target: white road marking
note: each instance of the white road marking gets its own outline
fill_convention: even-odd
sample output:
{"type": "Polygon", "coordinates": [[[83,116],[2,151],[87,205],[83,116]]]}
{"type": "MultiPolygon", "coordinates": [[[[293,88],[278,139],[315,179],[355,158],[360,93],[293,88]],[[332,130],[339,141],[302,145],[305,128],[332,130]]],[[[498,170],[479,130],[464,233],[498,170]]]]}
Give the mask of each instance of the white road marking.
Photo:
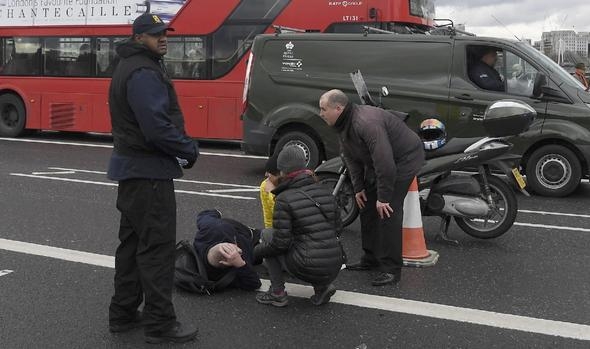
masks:
{"type": "MultiPolygon", "coordinates": [[[[191,180],[179,179],[175,179],[174,182],[189,183],[200,184],[215,185],[222,186],[235,187],[249,189],[255,189],[259,190],[259,187],[255,186],[227,183],[214,182],[202,181],[191,180]]],[[[87,170],[75,169],[71,169],[56,167],[48,167],[50,169],[79,172],[80,173],[86,173],[106,175],[108,172],[101,171],[87,170]]]]}
{"type": "MultiPolygon", "coordinates": [[[[55,141],[42,140],[19,138],[4,138],[0,137],[0,141],[5,141],[22,142],[31,143],[50,144],[63,145],[78,146],[82,147],[105,148],[112,149],[113,145],[103,144],[79,143],[75,142],[55,141]]],[[[200,152],[200,155],[212,156],[229,157],[239,158],[260,159],[268,159],[268,156],[260,156],[240,154],[223,153],[207,152],[200,152]]]]}
{"type": "Polygon", "coordinates": [[[11,274],[9,273],[13,273],[13,270],[0,270],[0,277],[6,275],[11,274]]]}
{"type": "Polygon", "coordinates": [[[527,223],[515,222],[514,225],[521,226],[540,228],[546,229],[557,230],[568,230],[573,231],[590,232],[590,229],[584,228],[573,227],[561,226],[549,225],[539,224],[527,223]]]}
{"type": "MultiPolygon", "coordinates": [[[[544,319],[447,305],[389,297],[372,295],[340,290],[331,298],[331,302],[366,308],[374,309],[460,322],[539,334],[590,341],[590,325],[544,319]]],[[[73,250],[4,239],[0,239],[0,249],[16,252],[111,268],[115,267],[115,257],[73,250]]],[[[313,287],[289,283],[285,285],[291,296],[308,298],[313,294],[313,287]]],[[[263,280],[262,290],[270,285],[269,280],[263,280]]]]}
{"type": "MultiPolygon", "coordinates": [[[[116,187],[119,184],[110,182],[103,182],[83,180],[57,177],[41,176],[25,174],[17,173],[10,173],[10,175],[15,176],[32,178],[53,180],[69,182],[78,183],[99,185],[116,187]]],[[[176,193],[180,193],[193,195],[208,196],[225,198],[247,200],[256,200],[256,198],[240,196],[230,195],[216,194],[212,193],[191,191],[183,190],[175,190],[176,193]]]]}
{"type": "Polygon", "coordinates": [[[75,172],[73,171],[56,171],[52,172],[32,172],[32,175],[50,175],[67,174],[75,174],[75,172]]]}
{"type": "Polygon", "coordinates": [[[225,189],[211,190],[207,190],[207,192],[216,193],[222,193],[241,192],[257,192],[261,189],[257,188],[245,188],[243,189],[225,189]]]}
{"type": "Polygon", "coordinates": [[[519,213],[535,214],[546,215],[565,216],[569,217],[586,218],[590,218],[590,215],[580,214],[569,213],[555,212],[542,211],[524,210],[518,210],[519,213]]]}

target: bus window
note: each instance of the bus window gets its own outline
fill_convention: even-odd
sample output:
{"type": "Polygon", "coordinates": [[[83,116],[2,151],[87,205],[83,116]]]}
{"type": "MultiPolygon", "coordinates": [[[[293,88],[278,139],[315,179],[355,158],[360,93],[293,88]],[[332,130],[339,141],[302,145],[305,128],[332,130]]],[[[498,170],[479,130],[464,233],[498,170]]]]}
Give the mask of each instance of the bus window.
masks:
{"type": "Polygon", "coordinates": [[[212,36],[212,78],[218,78],[228,73],[249,49],[255,36],[263,33],[266,29],[285,7],[290,2],[287,0],[253,0],[249,1],[242,1],[239,6],[235,9],[225,22],[212,36]]]}
{"type": "Polygon", "coordinates": [[[1,39],[2,46],[1,48],[3,52],[1,75],[21,75],[25,76],[40,75],[42,57],[41,44],[40,38],[9,37],[1,39]]]}
{"type": "Polygon", "coordinates": [[[96,52],[97,70],[98,76],[103,77],[109,77],[111,76],[118,61],[118,57],[116,53],[116,46],[121,42],[128,39],[128,37],[98,37],[96,45],[97,49],[96,52]]]}
{"type": "Polygon", "coordinates": [[[164,59],[165,64],[169,75],[173,78],[188,79],[208,79],[209,76],[207,67],[206,54],[206,39],[203,37],[168,37],[168,51],[164,59]]]}
{"type": "Polygon", "coordinates": [[[246,52],[251,47],[254,37],[259,34],[263,33],[267,26],[265,25],[226,25],[216,32],[213,36],[213,61],[212,72],[213,78],[221,77],[230,71],[231,69],[246,52]]]}
{"type": "Polygon", "coordinates": [[[44,57],[44,75],[51,76],[89,76],[94,75],[96,60],[96,56],[91,47],[91,42],[90,38],[72,37],[51,37],[45,38],[44,57]]]}
{"type": "Polygon", "coordinates": [[[0,75],[8,75],[14,72],[14,64],[15,48],[14,43],[14,38],[0,38],[0,75]]]}

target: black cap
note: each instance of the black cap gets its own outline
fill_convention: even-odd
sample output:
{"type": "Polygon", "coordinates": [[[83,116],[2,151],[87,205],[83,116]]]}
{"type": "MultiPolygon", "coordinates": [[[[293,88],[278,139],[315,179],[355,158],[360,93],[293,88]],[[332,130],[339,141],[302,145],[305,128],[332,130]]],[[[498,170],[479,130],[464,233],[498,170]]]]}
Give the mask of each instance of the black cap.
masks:
{"type": "Polygon", "coordinates": [[[585,70],[586,68],[584,63],[582,62],[580,62],[576,64],[575,67],[576,69],[580,69],[585,70]]]}
{"type": "Polygon", "coordinates": [[[174,29],[169,27],[158,15],[150,13],[144,13],[135,19],[133,23],[133,34],[141,34],[143,33],[154,34],[165,30],[174,31],[174,29]]]}

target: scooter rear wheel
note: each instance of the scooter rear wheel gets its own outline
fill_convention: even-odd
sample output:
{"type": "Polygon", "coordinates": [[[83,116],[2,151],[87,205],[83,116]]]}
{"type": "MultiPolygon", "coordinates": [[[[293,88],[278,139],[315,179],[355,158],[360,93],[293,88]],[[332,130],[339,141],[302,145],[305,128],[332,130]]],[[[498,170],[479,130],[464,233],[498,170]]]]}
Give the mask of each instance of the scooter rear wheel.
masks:
{"type": "MultiPolygon", "coordinates": [[[[516,196],[513,189],[504,181],[499,177],[491,175],[487,177],[492,197],[496,205],[496,210],[492,212],[486,217],[471,218],[455,217],[455,220],[459,227],[467,234],[480,239],[489,239],[499,237],[508,231],[512,226],[516,218],[518,207],[516,196]]],[[[481,176],[476,176],[477,180],[482,183],[481,176]]]]}

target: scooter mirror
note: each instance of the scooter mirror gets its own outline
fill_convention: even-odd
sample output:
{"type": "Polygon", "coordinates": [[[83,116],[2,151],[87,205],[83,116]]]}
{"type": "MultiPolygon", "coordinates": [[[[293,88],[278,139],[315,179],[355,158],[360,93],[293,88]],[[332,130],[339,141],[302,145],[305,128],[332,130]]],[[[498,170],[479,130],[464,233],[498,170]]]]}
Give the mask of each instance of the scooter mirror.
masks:
{"type": "Polygon", "coordinates": [[[381,96],[385,97],[389,95],[389,91],[388,91],[387,87],[383,86],[381,89],[381,96]]]}
{"type": "Polygon", "coordinates": [[[526,103],[519,100],[507,99],[503,99],[493,103],[485,110],[483,125],[488,136],[495,137],[501,137],[515,135],[519,134],[528,130],[531,124],[535,120],[537,114],[536,110],[526,103]]]}

